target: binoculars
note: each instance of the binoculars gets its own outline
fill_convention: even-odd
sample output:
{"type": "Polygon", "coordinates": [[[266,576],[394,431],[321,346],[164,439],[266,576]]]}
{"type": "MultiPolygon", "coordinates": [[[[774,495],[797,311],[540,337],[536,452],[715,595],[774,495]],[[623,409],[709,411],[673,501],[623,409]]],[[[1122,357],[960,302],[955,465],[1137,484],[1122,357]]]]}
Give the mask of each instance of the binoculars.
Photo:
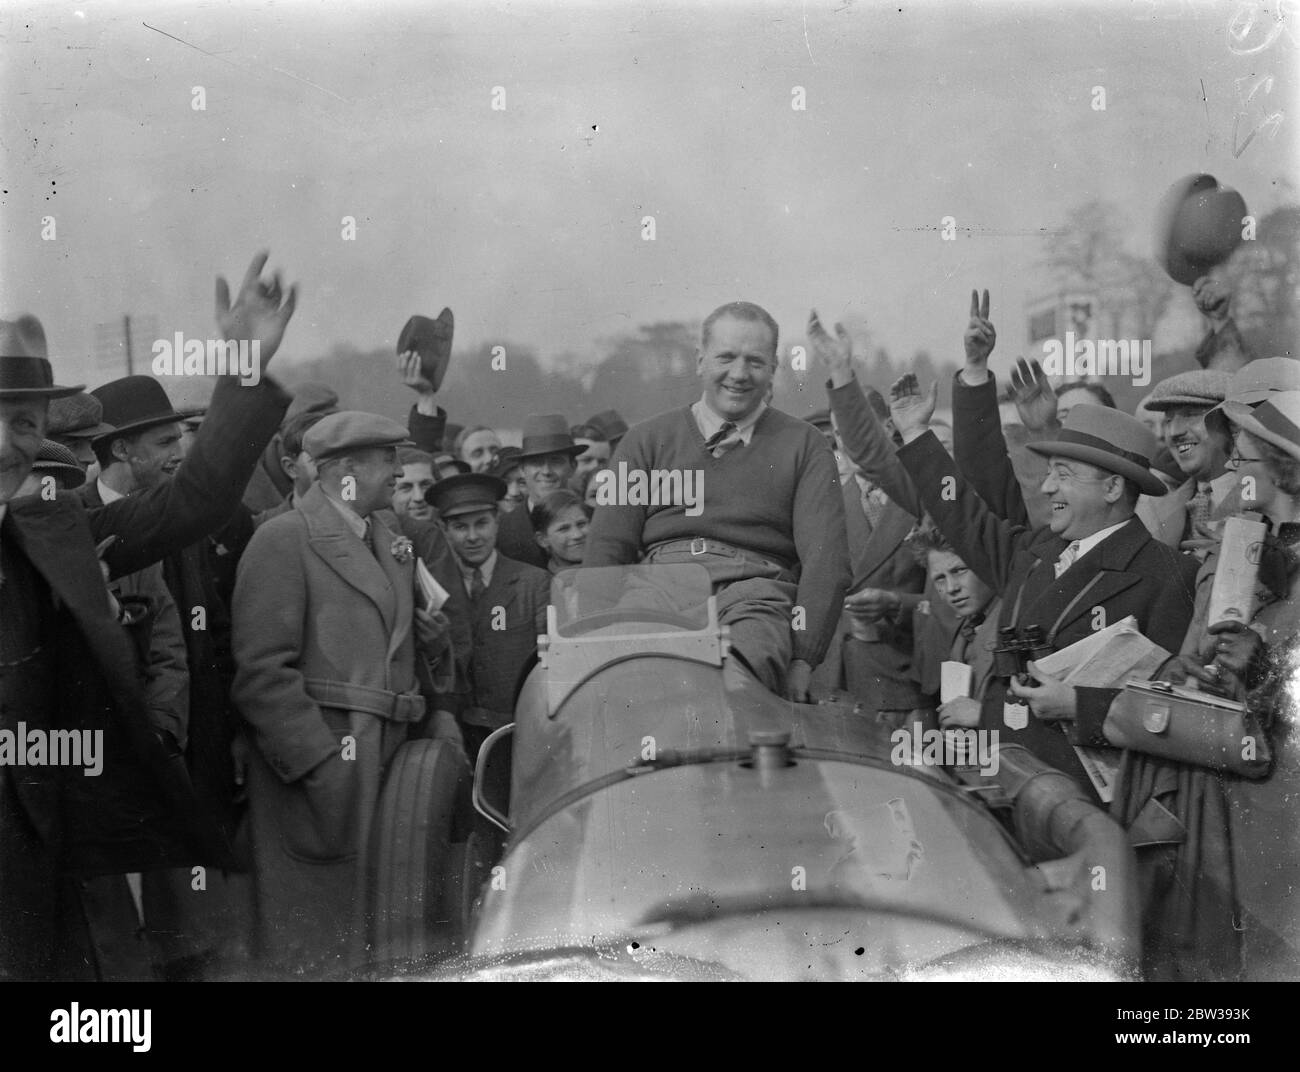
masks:
{"type": "Polygon", "coordinates": [[[1017,677],[1029,678],[1028,661],[1044,658],[1054,650],[1047,642],[1041,626],[1031,625],[1019,630],[1013,626],[1004,627],[999,630],[997,644],[993,651],[995,676],[1009,681],[1017,677]]]}

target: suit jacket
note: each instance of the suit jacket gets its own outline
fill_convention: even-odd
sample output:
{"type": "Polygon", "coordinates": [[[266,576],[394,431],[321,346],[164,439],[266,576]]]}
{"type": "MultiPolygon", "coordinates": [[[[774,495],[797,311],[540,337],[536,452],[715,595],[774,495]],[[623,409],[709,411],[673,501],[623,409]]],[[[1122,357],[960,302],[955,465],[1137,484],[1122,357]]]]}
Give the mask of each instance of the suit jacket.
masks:
{"type": "Polygon", "coordinates": [[[364,872],[371,822],[387,765],[398,747],[427,723],[420,697],[432,690],[413,633],[414,560],[399,561],[391,551],[400,536],[390,512],[370,515],[375,552],[353,532],[317,483],[297,507],[257,528],[240,565],[233,605],[236,664],[233,695],[238,711],[253,730],[255,747],[249,770],[249,830],[262,950],[274,961],[299,967],[337,966],[359,959],[366,939],[366,890],[364,872]],[[384,701],[386,714],[367,709],[375,699],[384,701]],[[392,693],[410,696],[393,709],[392,693]]]}
{"type": "MultiPolygon", "coordinates": [[[[20,778],[0,770],[1,795],[13,806],[0,805],[0,868],[6,930],[19,917],[28,922],[36,946],[53,944],[75,921],[54,885],[58,875],[118,874],[201,862],[221,866],[229,863],[229,847],[202,813],[180,758],[169,754],[152,727],[130,640],[110,611],[94,545],[111,534],[120,537],[104,556],[117,576],[135,572],[219,526],[233,508],[262,448],[280,421],[290,398],[268,378],[249,388],[228,377],[214,389],[209,415],[176,476],[148,492],[90,510],[72,493],[48,501],[36,495],[9,503],[1,537],[29,581],[20,594],[11,577],[0,603],[0,628],[29,615],[39,620],[42,655],[17,675],[1,680],[0,721],[41,729],[85,729],[103,732],[103,773],[84,778],[80,769],[28,767],[20,778]]],[[[0,953],[0,975],[48,977],[62,973],[39,951],[31,955],[0,953]]]]}
{"type": "MultiPolygon", "coordinates": [[[[1190,620],[1197,562],[1154,541],[1136,516],[1082,557],[1057,580],[1053,566],[1068,542],[1047,529],[1031,530],[996,517],[962,477],[932,432],[905,445],[899,453],[938,528],[971,570],[1004,597],[998,625],[1040,625],[1055,650],[1092,635],[1096,623],[1112,624],[1131,613],[1144,635],[1171,652],[1177,651],[1190,620]],[[955,485],[955,497],[945,497],[942,489],[955,485]]],[[[982,728],[999,730],[1004,739],[1023,744],[1046,762],[1072,775],[1098,799],[1070,743],[1107,748],[1101,727],[1116,689],[1077,688],[1078,714],[1068,738],[1058,726],[1031,717],[1025,730],[1012,730],[1004,724],[1003,707],[1007,694],[1002,679],[994,679],[984,694],[982,728]]]]}
{"type": "MultiPolygon", "coordinates": [[[[1175,549],[1179,548],[1183,540],[1193,537],[1189,530],[1187,506],[1196,493],[1196,479],[1189,479],[1164,496],[1140,496],[1136,513],[1157,540],[1175,549]]],[[[1211,512],[1211,521],[1219,521],[1250,508],[1241,499],[1241,485],[1235,473],[1228,472],[1210,481],[1216,494],[1227,484],[1228,489],[1211,512]]]]}
{"type": "Polygon", "coordinates": [[[464,723],[495,729],[514,721],[515,690],[521,673],[537,652],[537,637],[546,633],[546,610],[549,600],[551,576],[548,572],[514,560],[499,551],[491,580],[475,606],[471,604],[458,565],[444,559],[435,575],[450,595],[445,611],[453,623],[453,637],[460,687],[458,714],[464,723]]]}
{"type": "Polygon", "coordinates": [[[498,552],[514,560],[545,570],[547,565],[547,556],[536,540],[530,517],[531,512],[526,501],[512,511],[500,513],[497,546],[498,552]]]}

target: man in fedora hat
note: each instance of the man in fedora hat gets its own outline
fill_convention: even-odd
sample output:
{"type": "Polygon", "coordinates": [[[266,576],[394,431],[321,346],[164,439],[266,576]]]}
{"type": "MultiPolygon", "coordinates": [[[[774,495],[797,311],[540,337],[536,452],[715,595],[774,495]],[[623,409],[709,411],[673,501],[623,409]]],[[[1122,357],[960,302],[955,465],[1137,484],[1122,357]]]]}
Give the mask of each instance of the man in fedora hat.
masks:
{"type": "MultiPolygon", "coordinates": [[[[1190,619],[1195,561],[1155,541],[1134,513],[1139,494],[1162,495],[1165,487],[1149,469],[1157,447],[1152,433],[1133,416],[1098,405],[1075,405],[1055,439],[1028,445],[1049,462],[1040,492],[1050,501],[1050,522],[1034,530],[997,517],[973,489],[928,427],[937,399],[937,383],[923,394],[912,373],[892,385],[891,412],[905,443],[898,452],[926,511],[957,554],[981,580],[1003,596],[999,628],[1037,626],[1055,651],[1131,614],[1141,632],[1168,651],[1178,650],[1190,619]]],[[[1100,729],[1115,689],[1074,688],[1037,671],[1032,681],[995,679],[984,693],[980,726],[1024,747],[1073,777],[1100,802],[1106,792],[1087,772],[1074,746],[1109,747],[1100,729]]],[[[995,387],[991,385],[968,405],[966,415],[997,423],[995,387]]],[[[999,470],[1008,486],[1016,483],[1003,447],[1003,453],[965,461],[999,470]]],[[[960,383],[987,376],[986,356],[969,356],[960,383]]]]}
{"type": "Polygon", "coordinates": [[[577,457],[587,449],[574,441],[567,420],[560,414],[529,414],[525,420],[521,448],[518,459],[527,488],[527,498],[521,509],[511,511],[501,516],[496,544],[502,553],[515,560],[544,570],[547,556],[535,539],[530,518],[531,510],[550,494],[565,487],[575,473],[577,457]]]}
{"type": "Polygon", "coordinates": [[[456,704],[471,762],[488,733],[513,721],[514,690],[522,669],[536,653],[538,634],[545,634],[551,575],[546,571],[509,557],[497,548],[501,513],[497,503],[507,495],[504,482],[488,474],[463,474],[443,478],[427,492],[428,501],[438,512],[453,556],[448,563],[433,567],[435,576],[449,593],[446,611],[452,623],[460,689],[456,704]]]}
{"type": "Polygon", "coordinates": [[[271,965],[292,970],[332,969],[360,964],[368,937],[367,848],[383,775],[397,748],[411,736],[460,736],[453,717],[426,707],[451,659],[447,618],[427,612],[417,600],[413,546],[388,508],[400,468],[396,448],[407,440],[407,428],[380,415],[340,410],[310,427],[302,444],[317,466],[317,479],[294,508],[258,527],[240,565],[233,606],[236,670],[232,697],[255,739],[248,773],[249,823],[260,953],[271,965]]]}
{"type": "MultiPolygon", "coordinates": [[[[21,721],[29,733],[57,729],[101,732],[103,766],[99,777],[83,777],[80,769],[27,766],[19,778],[11,765],[0,768],[0,979],[94,978],[97,958],[85,929],[85,908],[76,879],[196,863],[219,864],[229,859],[229,847],[199,807],[187,774],[151,726],[132,648],[107,598],[95,545],[110,540],[102,555],[112,577],[134,572],[222,524],[233,508],[262,448],[280,420],[289,397],[265,375],[255,386],[243,387],[235,376],[222,378],[213,394],[211,417],[177,475],[148,491],[90,511],[73,495],[12,497],[28,475],[45,428],[50,399],[75,395],[81,388],[55,386],[43,330],[35,317],[0,322],[0,724],[11,733],[21,721]]],[[[232,306],[225,280],[218,280],[217,319],[223,339],[256,343],[264,365],[276,352],[295,305],[294,291],[282,305],[280,282],[260,280],[265,254],[251,264],[232,306]]]]}
{"type": "Polygon", "coordinates": [[[615,452],[610,471],[645,474],[660,471],[694,474],[704,487],[698,511],[682,503],[648,506],[631,503],[603,504],[596,509],[583,564],[594,567],[639,562],[698,562],[710,573],[722,621],[730,626],[734,656],[768,689],[797,701],[808,700],[812,671],[827,655],[850,577],[843,500],[833,453],[815,427],[771,408],[766,400],[777,366],[778,327],[769,312],[749,302],[733,302],[715,309],[704,321],[696,367],[704,389],[695,404],[659,415],[629,431],[615,452]]]}

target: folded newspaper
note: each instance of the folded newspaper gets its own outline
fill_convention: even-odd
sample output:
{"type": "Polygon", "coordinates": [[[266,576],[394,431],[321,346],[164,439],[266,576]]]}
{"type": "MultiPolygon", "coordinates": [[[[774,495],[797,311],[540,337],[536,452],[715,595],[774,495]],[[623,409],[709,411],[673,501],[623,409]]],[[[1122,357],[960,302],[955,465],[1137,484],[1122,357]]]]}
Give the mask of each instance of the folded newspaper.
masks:
{"type": "MultiPolygon", "coordinates": [[[[1120,688],[1129,680],[1151,680],[1171,654],[1143,635],[1138,628],[1134,617],[1130,615],[1077,642],[1036,661],[1036,665],[1049,675],[1062,678],[1066,684],[1085,687],[1120,688]]],[[[1112,802],[1118,763],[1109,758],[1115,754],[1108,750],[1073,745],[1076,754],[1102,800],[1107,803],[1112,802]]]]}
{"type": "Polygon", "coordinates": [[[449,597],[449,593],[442,587],[427,568],[422,560],[417,558],[416,563],[416,579],[426,603],[425,609],[431,612],[439,610],[445,603],[449,597]]]}

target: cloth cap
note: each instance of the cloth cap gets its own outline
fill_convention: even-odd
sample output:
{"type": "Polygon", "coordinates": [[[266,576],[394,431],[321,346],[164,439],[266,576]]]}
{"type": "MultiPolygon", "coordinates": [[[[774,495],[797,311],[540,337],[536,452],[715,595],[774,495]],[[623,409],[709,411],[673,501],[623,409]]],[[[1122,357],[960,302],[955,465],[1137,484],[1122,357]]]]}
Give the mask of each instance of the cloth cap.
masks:
{"type": "Polygon", "coordinates": [[[1157,383],[1146,401],[1146,409],[1153,411],[1163,411],[1182,406],[1202,406],[1212,408],[1223,402],[1227,394],[1230,377],[1228,373],[1218,370],[1198,369],[1177,374],[1157,383]]]}
{"type": "Polygon", "coordinates": [[[98,398],[84,391],[75,394],[53,400],[49,405],[46,432],[48,437],[91,438],[113,430],[112,426],[102,420],[102,405],[98,398]]]}
{"type": "Polygon", "coordinates": [[[395,421],[379,415],[358,411],[341,411],[327,415],[310,428],[303,437],[303,449],[315,462],[361,449],[401,445],[409,442],[407,429],[395,421]]]}

